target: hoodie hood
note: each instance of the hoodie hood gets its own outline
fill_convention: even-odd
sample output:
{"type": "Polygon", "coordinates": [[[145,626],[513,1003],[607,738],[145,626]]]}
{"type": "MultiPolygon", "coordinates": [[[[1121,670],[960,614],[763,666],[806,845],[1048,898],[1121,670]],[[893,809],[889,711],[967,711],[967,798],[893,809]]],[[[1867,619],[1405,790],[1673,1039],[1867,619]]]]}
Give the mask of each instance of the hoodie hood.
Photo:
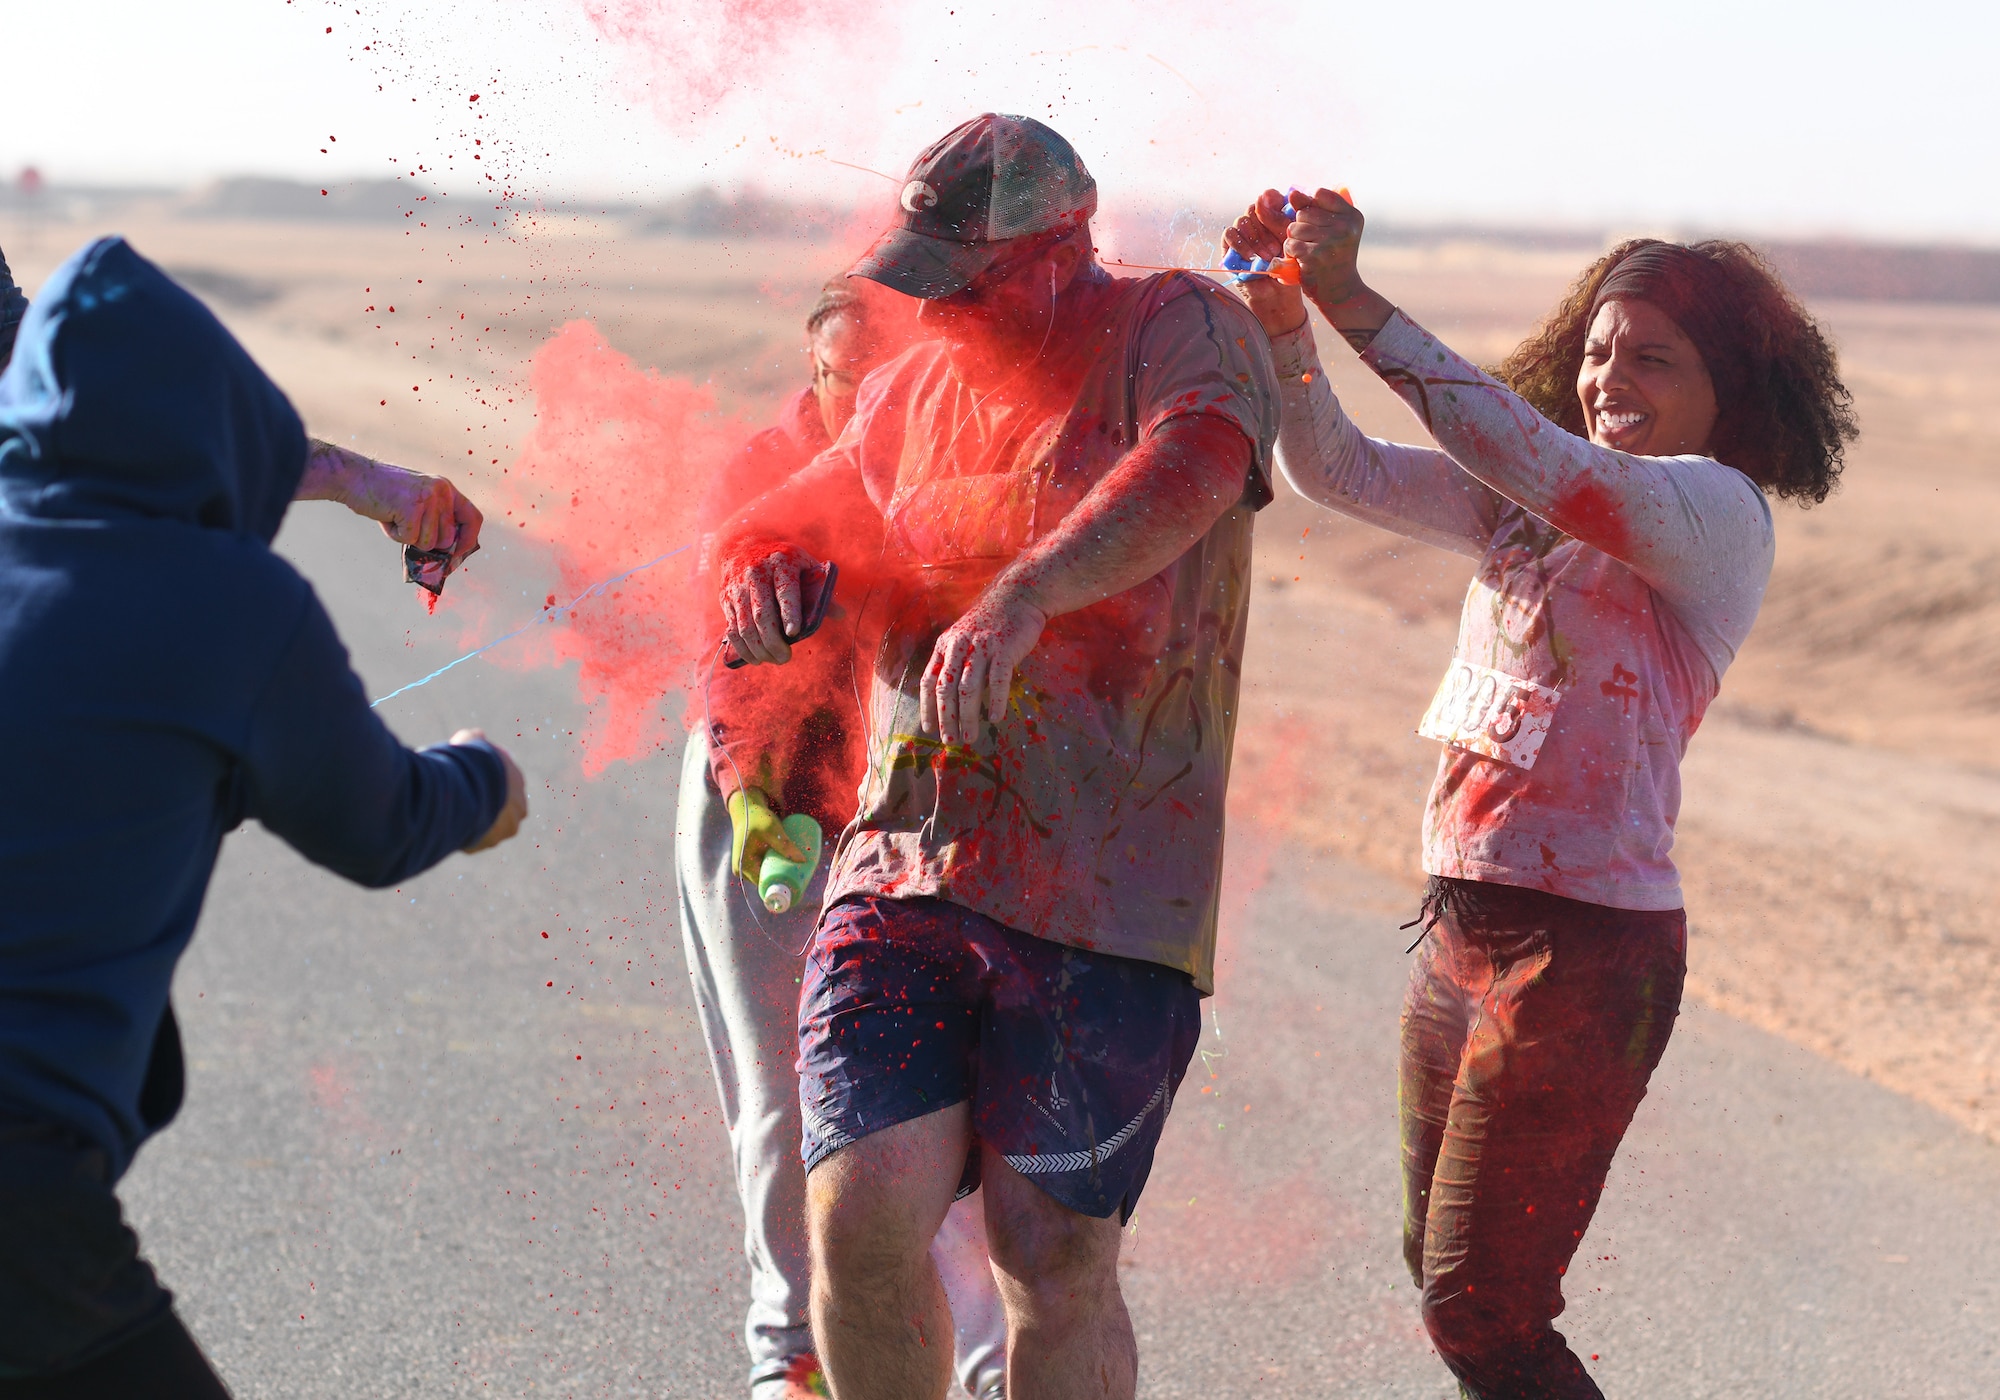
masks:
{"type": "Polygon", "coordinates": [[[283,394],[206,306],[116,236],[86,245],[51,276],[20,324],[12,358],[0,378],[0,518],[55,520],[169,519],[271,542],[296,491],[308,452],[302,421],[283,394]]]}

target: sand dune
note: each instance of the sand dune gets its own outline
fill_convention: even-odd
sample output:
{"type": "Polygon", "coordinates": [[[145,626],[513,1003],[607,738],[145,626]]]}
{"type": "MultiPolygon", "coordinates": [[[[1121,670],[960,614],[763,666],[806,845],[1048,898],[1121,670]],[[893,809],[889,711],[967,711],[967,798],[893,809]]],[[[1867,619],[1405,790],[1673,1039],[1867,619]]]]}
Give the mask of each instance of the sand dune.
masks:
{"type": "MultiPolygon", "coordinates": [[[[1983,744],[2000,723],[2000,551],[1989,524],[2000,505],[2000,429],[1986,408],[2000,393],[2000,307],[1828,301],[1817,307],[1834,328],[1865,428],[1843,490],[1814,511],[1779,508],[1780,558],[1764,616],[1690,754],[1680,850],[1694,929],[1692,993],[2000,1138],[2000,759],[1983,744]]],[[[528,356],[565,319],[590,316],[617,348],[666,373],[712,381],[726,406],[766,406],[804,375],[795,327],[835,256],[827,246],[780,239],[750,244],[631,234],[627,224],[563,216],[505,229],[425,219],[348,226],[188,220],[160,206],[123,215],[136,244],[204,293],[294,396],[316,431],[386,457],[452,473],[475,491],[512,458],[531,410],[519,388],[528,356]]],[[[1410,732],[1445,660],[1470,564],[1284,499],[1259,526],[1259,580],[1235,804],[1289,829],[1304,851],[1364,862],[1415,881],[1415,826],[1435,752],[1410,732]]],[[[1383,248],[1371,266],[1381,288],[1462,349],[1490,362],[1517,340],[1580,265],[1577,252],[1455,244],[1383,248]]],[[[0,215],[0,243],[29,287],[96,227],[0,215]]],[[[1418,439],[1413,419],[1326,335],[1335,387],[1370,431],[1418,439]]]]}

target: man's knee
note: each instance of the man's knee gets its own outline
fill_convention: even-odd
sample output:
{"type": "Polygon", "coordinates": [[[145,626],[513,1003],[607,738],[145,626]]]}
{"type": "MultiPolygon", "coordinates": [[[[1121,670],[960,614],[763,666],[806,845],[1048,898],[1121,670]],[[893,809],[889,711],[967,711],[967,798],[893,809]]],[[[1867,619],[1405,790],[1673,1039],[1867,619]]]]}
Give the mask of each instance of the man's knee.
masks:
{"type": "Polygon", "coordinates": [[[1120,1232],[1115,1219],[1097,1219],[1074,1211],[1017,1177],[1013,1189],[996,1193],[989,1182],[987,1220],[990,1258],[1014,1290],[1026,1299],[1056,1306],[1073,1306],[1107,1286],[1115,1288],[1120,1232]]]}
{"type": "Polygon", "coordinates": [[[806,1179],[808,1233],[816,1271],[864,1286],[872,1279],[891,1285],[924,1259],[951,1200],[964,1155],[965,1105],[956,1105],[923,1118],[895,1126],[838,1149],[815,1164],[806,1179]]]}
{"type": "Polygon", "coordinates": [[[890,1182],[868,1180],[856,1169],[851,1146],[826,1158],[807,1177],[807,1219],[810,1247],[816,1269],[840,1278],[861,1281],[897,1273],[927,1250],[928,1241],[919,1237],[910,1208],[890,1182]]]}

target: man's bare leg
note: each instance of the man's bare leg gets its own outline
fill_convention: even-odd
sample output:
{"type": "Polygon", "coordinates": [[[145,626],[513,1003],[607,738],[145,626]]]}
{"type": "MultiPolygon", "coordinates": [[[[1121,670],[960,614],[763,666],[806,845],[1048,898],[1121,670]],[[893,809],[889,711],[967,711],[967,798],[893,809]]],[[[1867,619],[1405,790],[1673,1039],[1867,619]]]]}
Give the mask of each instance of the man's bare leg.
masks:
{"type": "Polygon", "coordinates": [[[930,1249],[960,1182],[970,1139],[969,1105],[960,1103],[871,1135],[831,1154],[807,1178],[807,1205],[812,1264],[811,1313],[816,1350],[837,1400],[940,1400],[950,1384],[955,1329],[930,1249]]]}
{"type": "Polygon", "coordinates": [[[1132,1400],[1136,1390],[1137,1345],[1116,1275],[1121,1233],[1117,1218],[1094,1219],[1060,1204],[1010,1167],[992,1147],[982,1147],[982,1184],[986,1198],[989,1248],[1008,1317],[1008,1395],[1048,1400],[1132,1400]]]}

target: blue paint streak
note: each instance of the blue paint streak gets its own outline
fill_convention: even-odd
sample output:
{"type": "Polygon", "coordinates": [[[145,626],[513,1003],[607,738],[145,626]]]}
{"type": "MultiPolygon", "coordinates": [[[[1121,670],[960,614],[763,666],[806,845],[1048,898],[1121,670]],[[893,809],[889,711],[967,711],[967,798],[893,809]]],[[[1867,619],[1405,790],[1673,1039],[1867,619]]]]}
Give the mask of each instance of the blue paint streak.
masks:
{"type": "Polygon", "coordinates": [[[546,610],[525,626],[492,640],[425,676],[371,702],[371,709],[437,679],[452,669],[545,623],[560,620],[586,600],[601,595],[614,586],[673,558],[691,548],[692,544],[685,544],[632,569],[591,586],[564,605],[546,610]]]}

